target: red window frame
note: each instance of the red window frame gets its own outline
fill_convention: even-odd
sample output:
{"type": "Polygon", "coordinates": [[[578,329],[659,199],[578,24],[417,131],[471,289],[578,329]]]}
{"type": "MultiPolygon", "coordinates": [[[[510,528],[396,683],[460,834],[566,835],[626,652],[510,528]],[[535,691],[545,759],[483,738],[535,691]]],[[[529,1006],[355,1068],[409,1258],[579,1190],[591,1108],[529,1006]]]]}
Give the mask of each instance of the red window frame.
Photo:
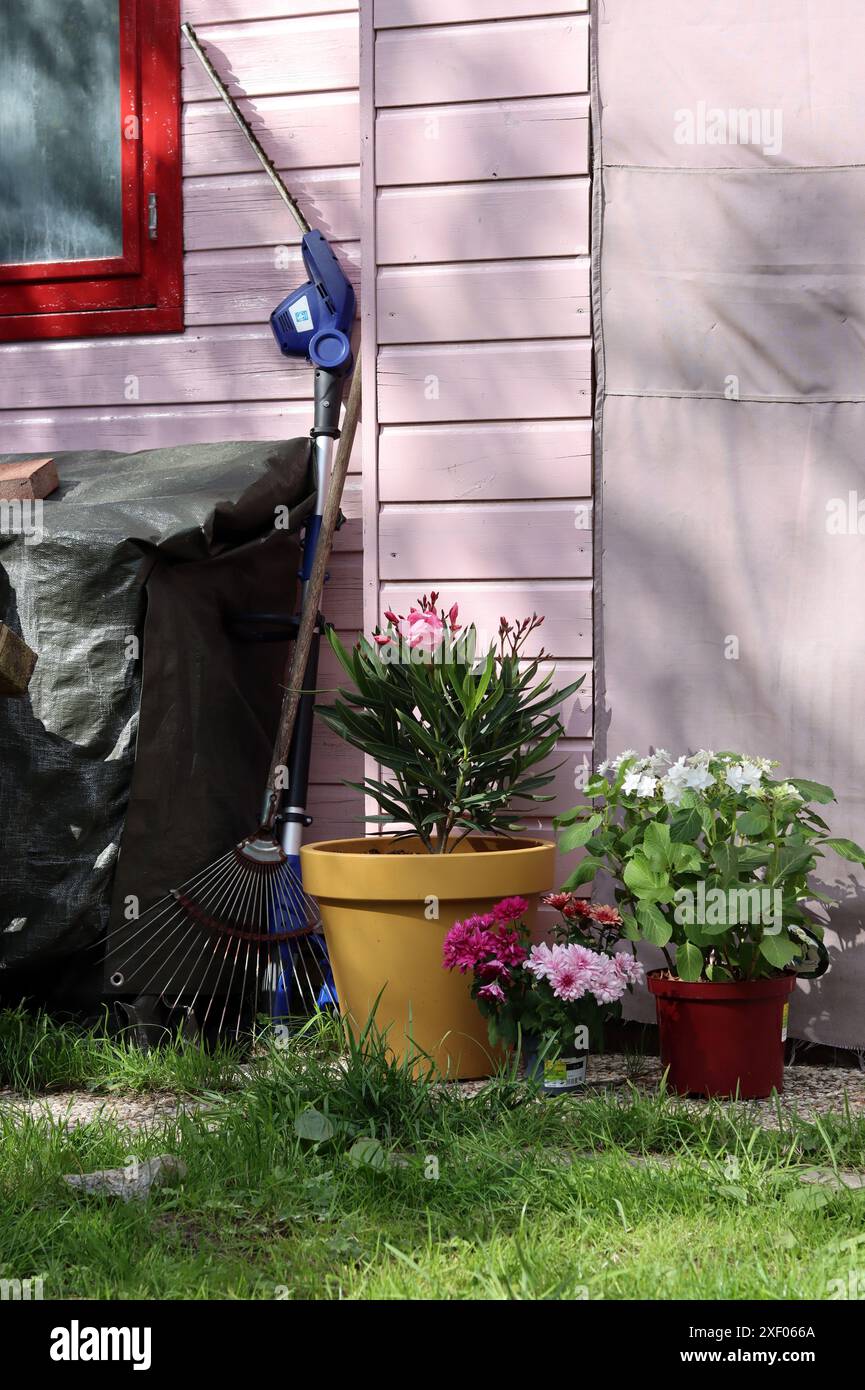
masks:
{"type": "Polygon", "coordinates": [[[0,342],[162,332],[183,329],[183,283],[180,44],[180,0],[120,0],[120,122],[123,252],[116,258],[69,262],[0,265],[0,342]]]}

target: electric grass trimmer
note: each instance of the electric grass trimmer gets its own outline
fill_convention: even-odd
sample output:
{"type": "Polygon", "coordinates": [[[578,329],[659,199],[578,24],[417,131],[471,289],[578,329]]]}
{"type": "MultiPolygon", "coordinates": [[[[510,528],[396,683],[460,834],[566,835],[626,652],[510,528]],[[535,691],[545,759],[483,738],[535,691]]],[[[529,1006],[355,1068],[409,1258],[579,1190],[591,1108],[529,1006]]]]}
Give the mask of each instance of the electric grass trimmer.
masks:
{"type": "MultiPolygon", "coordinates": [[[[355,293],[321,232],[313,230],[219,76],[190,24],[181,27],[243,134],[301,230],[303,259],[309,280],[279,303],[269,321],[282,353],[307,359],[314,368],[314,421],[311,433],[316,502],[303,537],[301,614],[290,623],[295,640],[259,825],[253,833],[146,911],[132,935],[108,951],[109,958],[122,952],[117,974],[133,966],[138,977],[151,958],[158,958],[158,969],[142,993],[158,992],[171,1010],[183,1006],[194,1016],[195,1003],[206,982],[209,1000],[200,1026],[204,1031],[216,997],[225,996],[217,1031],[224,1031],[230,999],[238,999],[234,1033],[239,1034],[245,1003],[251,996],[257,1009],[267,994],[272,1016],[279,1017],[335,1002],[317,906],[302,887],[299,852],[304,827],[311,823],[306,808],[322,592],[360,410],[362,374],[356,362],[341,433],[339,424],[344,384],[352,369],[350,334],[356,311],[355,293]],[[191,980],[199,981],[193,999],[187,999],[191,980]],[[335,440],[340,444],[330,473],[335,440]]],[[[282,639],[279,614],[247,614],[244,618],[261,629],[259,640],[282,639]]]]}

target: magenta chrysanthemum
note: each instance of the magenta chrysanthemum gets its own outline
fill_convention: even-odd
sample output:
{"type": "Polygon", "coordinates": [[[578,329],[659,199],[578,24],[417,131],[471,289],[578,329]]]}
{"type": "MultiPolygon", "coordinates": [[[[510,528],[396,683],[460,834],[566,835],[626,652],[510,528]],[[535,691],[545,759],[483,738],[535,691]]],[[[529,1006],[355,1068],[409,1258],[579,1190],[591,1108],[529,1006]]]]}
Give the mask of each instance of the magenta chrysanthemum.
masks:
{"type": "Polygon", "coordinates": [[[504,1002],[506,997],[504,992],[498,983],[491,983],[481,987],[478,991],[478,997],[497,1001],[498,1002],[504,1002]]]}
{"type": "Polygon", "coordinates": [[[527,912],[529,904],[525,898],[514,896],[503,899],[493,907],[492,913],[497,922],[509,922],[518,920],[527,912]]]}

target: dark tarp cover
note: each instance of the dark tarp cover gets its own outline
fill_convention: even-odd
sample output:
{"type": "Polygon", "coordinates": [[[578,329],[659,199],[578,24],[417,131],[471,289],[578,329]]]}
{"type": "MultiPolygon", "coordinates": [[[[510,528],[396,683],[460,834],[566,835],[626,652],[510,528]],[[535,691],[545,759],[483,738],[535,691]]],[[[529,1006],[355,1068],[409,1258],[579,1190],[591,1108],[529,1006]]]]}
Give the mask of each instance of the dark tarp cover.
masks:
{"type": "Polygon", "coordinates": [[[104,451],[55,454],[61,485],[34,517],[5,508],[0,531],[0,618],[37,652],[39,660],[25,699],[0,699],[0,967],[32,967],[81,951],[102,936],[113,908],[118,921],[131,894],[142,908],[255,826],[281,697],[285,644],[244,644],[227,631],[226,616],[236,610],[293,612],[299,554],[296,531],[313,504],[308,439],[284,442],[195,445],[124,455],[104,451]]]}

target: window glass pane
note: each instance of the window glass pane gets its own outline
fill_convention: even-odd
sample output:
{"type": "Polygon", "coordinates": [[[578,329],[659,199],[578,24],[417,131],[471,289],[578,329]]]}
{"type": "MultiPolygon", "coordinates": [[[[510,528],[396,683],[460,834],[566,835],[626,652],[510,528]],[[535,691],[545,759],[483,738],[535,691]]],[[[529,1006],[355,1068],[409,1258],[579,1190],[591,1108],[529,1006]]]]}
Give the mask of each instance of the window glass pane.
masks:
{"type": "Polygon", "coordinates": [[[110,257],[122,255],[122,214],[120,125],[119,0],[0,0],[0,263],[35,263],[110,257]]]}

